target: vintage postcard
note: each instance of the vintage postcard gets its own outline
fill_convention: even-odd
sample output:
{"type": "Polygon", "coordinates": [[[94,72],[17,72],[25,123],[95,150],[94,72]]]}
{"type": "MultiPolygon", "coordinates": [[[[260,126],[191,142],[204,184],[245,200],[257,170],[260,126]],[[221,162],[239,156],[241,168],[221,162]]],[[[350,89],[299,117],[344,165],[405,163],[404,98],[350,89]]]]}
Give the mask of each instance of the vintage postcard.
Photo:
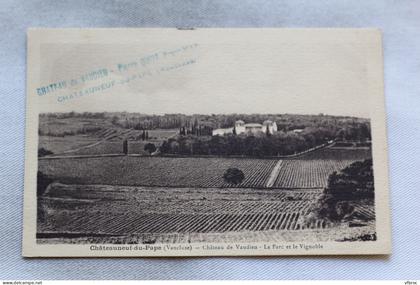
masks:
{"type": "Polygon", "coordinates": [[[388,198],[388,173],[381,33],[374,29],[155,29],[30,29],[28,33],[27,104],[23,255],[27,257],[114,256],[242,256],[281,255],[333,255],[389,254],[391,250],[388,198]]]}

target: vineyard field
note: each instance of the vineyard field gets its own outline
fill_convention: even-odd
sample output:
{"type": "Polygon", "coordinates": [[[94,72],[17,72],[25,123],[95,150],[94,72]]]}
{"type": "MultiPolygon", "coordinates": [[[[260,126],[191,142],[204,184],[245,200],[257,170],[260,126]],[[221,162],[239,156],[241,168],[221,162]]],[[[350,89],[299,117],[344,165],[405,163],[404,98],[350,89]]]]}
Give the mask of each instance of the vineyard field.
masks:
{"type": "MultiPolygon", "coordinates": [[[[120,140],[124,139],[131,140],[139,140],[141,137],[143,131],[141,130],[128,129],[114,128],[109,128],[98,131],[94,135],[101,139],[114,140],[120,140]]],[[[150,140],[155,141],[161,141],[177,134],[180,131],[177,129],[155,129],[153,130],[147,130],[148,134],[150,140]]]]}
{"type": "Polygon", "coordinates": [[[194,115],[170,114],[166,117],[124,113],[84,114],[41,114],[38,132],[38,149],[36,195],[37,243],[108,243],[129,244],[138,243],[153,244],[161,242],[174,243],[211,242],[291,242],[352,241],[376,239],[375,207],[373,198],[359,189],[373,191],[371,161],[364,161],[337,178],[339,187],[327,184],[331,174],[342,170],[354,162],[372,158],[372,146],[366,131],[355,131],[361,123],[354,118],[332,120],[330,125],[328,117],[312,118],[292,118],[288,115],[279,122],[279,132],[275,135],[274,124],[266,123],[265,115],[252,114],[249,122],[257,122],[259,117],[267,128],[260,133],[256,127],[245,133],[236,128],[237,115],[199,115],[200,120],[194,115]],[[225,137],[211,136],[211,129],[233,126],[239,132],[225,137]],[[340,190],[354,195],[335,195],[340,190]],[[335,191],[325,191],[328,186],[335,191]],[[356,174],[362,177],[360,182],[356,174]]]}
{"type": "MultiPolygon", "coordinates": [[[[292,230],[319,229],[330,227],[331,225],[325,221],[319,220],[315,222],[307,224],[302,223],[299,212],[285,212],[266,214],[260,213],[244,214],[214,214],[210,215],[200,214],[195,215],[179,214],[155,214],[132,216],[123,215],[101,216],[87,216],[81,213],[65,217],[66,223],[54,223],[41,229],[46,233],[56,232],[65,233],[77,233],[87,235],[95,233],[99,233],[111,235],[125,235],[151,233],[200,233],[242,231],[292,230]]],[[[59,220],[60,216],[54,219],[59,220]]]]}
{"type": "Polygon", "coordinates": [[[333,160],[362,160],[367,159],[372,157],[372,152],[371,148],[365,147],[327,147],[322,149],[299,156],[297,159],[304,160],[311,160],[315,159],[316,160],[320,159],[333,160]]]}
{"type": "Polygon", "coordinates": [[[370,220],[375,220],[375,211],[374,204],[371,202],[373,201],[365,200],[361,200],[363,201],[359,201],[355,202],[354,200],[351,204],[355,208],[355,212],[359,214],[358,215],[363,217],[363,219],[370,220]]]}
{"type": "Polygon", "coordinates": [[[39,160],[39,170],[56,180],[63,183],[96,184],[148,186],[175,187],[202,187],[275,188],[322,188],[326,186],[330,174],[335,171],[339,171],[353,162],[352,160],[283,160],[279,169],[275,171],[275,166],[280,161],[271,159],[198,158],[145,157],[118,156],[120,157],[101,157],[39,160]],[[232,167],[238,168],[243,171],[245,178],[242,182],[236,185],[224,182],[223,175],[225,170],[232,167]],[[275,176],[272,184],[268,184],[271,174],[275,176]]]}
{"type": "Polygon", "coordinates": [[[53,156],[93,155],[119,154],[123,154],[123,140],[128,139],[128,153],[145,155],[149,154],[144,149],[144,145],[147,143],[152,143],[156,146],[159,146],[166,139],[177,134],[178,130],[148,130],[148,134],[149,138],[145,141],[141,140],[142,131],[138,130],[115,128],[108,128],[87,134],[55,136],[43,135],[39,137],[39,147],[53,152],[53,156]]]}
{"type": "Polygon", "coordinates": [[[278,160],[252,159],[196,158],[139,157],[122,156],[116,157],[82,158],[60,159],[39,160],[39,170],[45,174],[62,183],[98,184],[117,185],[155,186],[170,187],[246,187],[261,188],[265,187],[268,178],[278,160]],[[236,167],[242,170],[245,174],[245,178],[243,182],[237,185],[226,183],[223,179],[223,175],[226,169],[232,167],[236,167]]]}
{"type": "Polygon", "coordinates": [[[321,192],[317,191],[253,190],[237,188],[233,189],[228,188],[224,189],[210,188],[202,189],[174,188],[176,189],[120,186],[75,185],[53,184],[49,189],[41,201],[43,210],[38,225],[38,233],[59,233],[87,235],[94,233],[98,233],[110,235],[125,235],[143,233],[197,232],[202,233],[240,231],[295,230],[326,228],[330,226],[327,222],[319,220],[308,222],[304,219],[309,213],[314,202],[321,192]]]}
{"type": "Polygon", "coordinates": [[[273,187],[282,188],[323,188],[327,186],[328,179],[329,175],[335,171],[339,171],[352,163],[352,160],[284,160],[281,168],[273,187]]]}
{"type": "MultiPolygon", "coordinates": [[[[301,189],[292,191],[279,189],[264,189],[260,190],[244,188],[204,188],[200,189],[94,185],[69,185],[53,183],[40,201],[37,229],[38,237],[50,239],[54,238],[61,242],[74,238],[94,240],[99,243],[126,240],[148,242],[162,241],[167,242],[191,242],[190,237],[204,241],[218,239],[225,234],[227,238],[237,233],[246,236],[271,237],[278,241],[293,239],[304,240],[315,234],[324,240],[343,238],[343,230],[350,237],[372,229],[372,223],[368,222],[365,227],[348,228],[343,225],[335,225],[323,220],[308,218],[318,198],[321,194],[320,190],[301,189]],[[337,236],[337,226],[341,228],[341,235],[337,236]]],[[[374,204],[356,205],[356,210],[374,217],[374,204]]]]}

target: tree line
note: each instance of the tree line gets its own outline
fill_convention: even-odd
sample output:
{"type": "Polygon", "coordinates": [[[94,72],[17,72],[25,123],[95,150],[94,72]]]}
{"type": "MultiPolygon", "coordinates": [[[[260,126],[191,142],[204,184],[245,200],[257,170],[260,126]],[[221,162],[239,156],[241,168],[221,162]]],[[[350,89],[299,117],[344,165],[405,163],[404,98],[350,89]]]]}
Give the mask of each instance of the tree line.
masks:
{"type": "Polygon", "coordinates": [[[192,115],[180,114],[149,115],[145,114],[122,112],[102,112],[98,113],[92,112],[85,112],[81,113],[73,112],[65,113],[45,113],[40,115],[41,120],[44,118],[52,118],[61,119],[72,118],[99,119],[111,123],[116,126],[124,128],[141,130],[164,129],[178,129],[184,127],[189,130],[193,127],[210,128],[212,129],[233,127],[236,121],[240,120],[251,123],[261,123],[266,120],[270,120],[277,123],[278,129],[286,132],[291,130],[308,128],[313,127],[323,127],[327,128],[336,127],[342,127],[351,124],[363,124],[370,121],[368,119],[344,116],[333,116],[321,114],[317,115],[277,114],[211,114],[207,115],[201,114],[194,114],[192,115]]]}
{"type": "Polygon", "coordinates": [[[365,141],[370,140],[370,133],[367,128],[359,126],[349,126],[345,128],[306,128],[301,132],[287,131],[289,132],[279,131],[272,134],[264,132],[251,135],[243,134],[238,135],[232,134],[221,136],[204,136],[186,135],[182,134],[164,141],[160,148],[161,153],[168,154],[191,155],[213,155],[224,156],[235,155],[259,157],[268,156],[279,156],[295,154],[326,143],[331,140],[344,139],[359,141],[365,141]]]}

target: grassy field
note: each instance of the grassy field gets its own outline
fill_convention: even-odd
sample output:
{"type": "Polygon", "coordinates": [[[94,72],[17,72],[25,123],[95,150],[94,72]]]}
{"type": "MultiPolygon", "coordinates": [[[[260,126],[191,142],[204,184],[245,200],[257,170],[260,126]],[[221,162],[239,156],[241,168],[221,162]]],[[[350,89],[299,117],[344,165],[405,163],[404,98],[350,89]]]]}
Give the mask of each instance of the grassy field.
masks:
{"type": "Polygon", "coordinates": [[[88,155],[111,154],[123,154],[123,140],[128,139],[128,152],[131,154],[138,154],[145,155],[149,154],[144,149],[144,145],[148,143],[152,143],[159,147],[165,139],[176,134],[178,130],[152,130],[148,131],[149,135],[149,139],[144,141],[140,139],[142,131],[111,128],[106,130],[95,132],[88,134],[69,135],[63,136],[51,136],[45,135],[39,136],[39,144],[38,148],[43,148],[53,152],[54,155],[88,155]]]}
{"type": "Polygon", "coordinates": [[[126,129],[113,125],[110,119],[72,117],[74,118],[61,118],[41,116],[39,123],[39,142],[38,149],[43,148],[54,153],[53,155],[84,155],[117,154],[123,152],[122,141],[125,139],[129,141],[129,153],[136,154],[147,154],[144,150],[145,143],[152,143],[158,146],[166,139],[175,135],[180,131],[177,129],[160,129],[148,130],[148,139],[144,141],[141,138],[143,130],[126,129]]]}
{"type": "Polygon", "coordinates": [[[104,129],[113,127],[113,125],[108,121],[102,119],[84,118],[66,118],[64,119],[56,118],[40,117],[39,124],[39,129],[40,133],[47,134],[54,136],[61,136],[67,133],[77,133],[83,131],[96,130],[100,129],[104,129]]]}

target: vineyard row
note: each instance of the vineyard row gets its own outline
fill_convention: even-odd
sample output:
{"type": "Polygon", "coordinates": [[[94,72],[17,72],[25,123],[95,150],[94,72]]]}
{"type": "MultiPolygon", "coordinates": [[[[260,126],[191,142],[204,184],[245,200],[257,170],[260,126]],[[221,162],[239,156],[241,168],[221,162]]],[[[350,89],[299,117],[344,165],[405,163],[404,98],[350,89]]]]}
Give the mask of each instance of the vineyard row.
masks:
{"type": "Polygon", "coordinates": [[[206,215],[183,215],[161,214],[152,214],[128,218],[124,215],[111,217],[109,216],[102,216],[95,219],[86,215],[74,217],[61,227],[55,227],[55,231],[67,232],[103,233],[117,235],[123,235],[141,233],[169,233],[173,232],[182,233],[200,233],[240,231],[290,230],[313,229],[320,229],[332,226],[324,221],[320,220],[310,223],[305,223],[301,217],[301,212],[284,212],[286,213],[256,214],[228,214],[206,215]]]}

